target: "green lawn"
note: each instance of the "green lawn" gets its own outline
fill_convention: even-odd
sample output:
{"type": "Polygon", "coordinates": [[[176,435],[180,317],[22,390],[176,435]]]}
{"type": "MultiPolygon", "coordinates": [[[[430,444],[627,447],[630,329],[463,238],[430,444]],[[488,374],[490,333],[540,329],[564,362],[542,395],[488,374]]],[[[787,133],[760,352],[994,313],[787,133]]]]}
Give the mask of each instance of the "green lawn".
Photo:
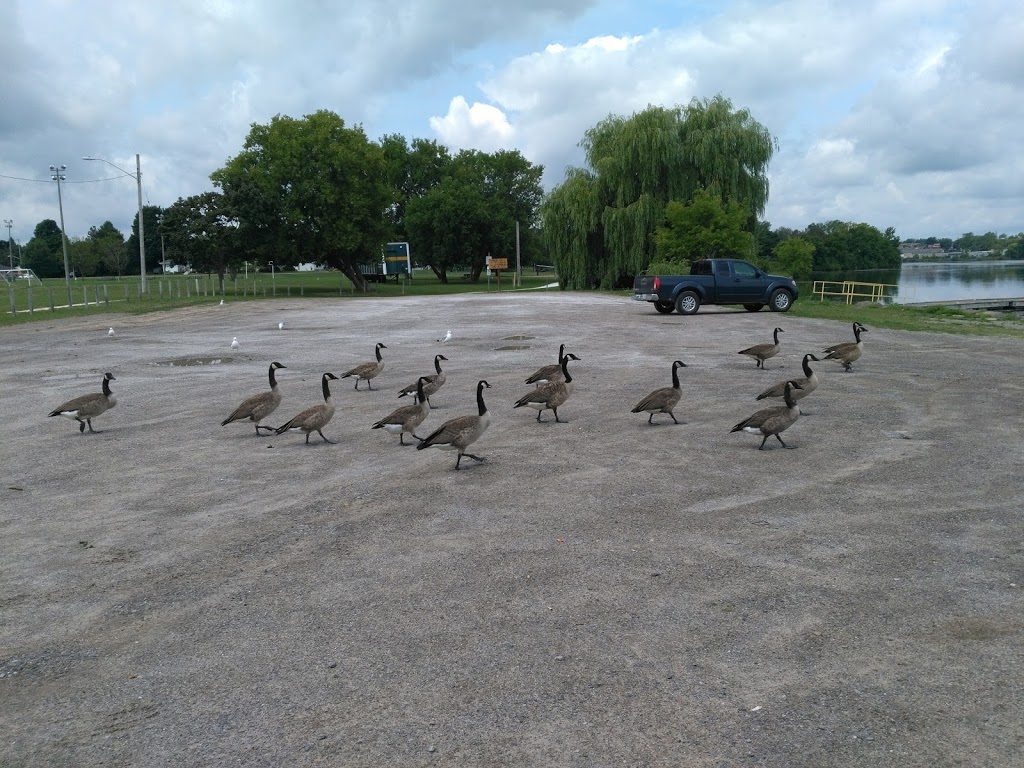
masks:
{"type": "MultiPolygon", "coordinates": [[[[0,296],[0,326],[58,317],[80,316],[102,312],[141,313],[211,302],[221,297],[216,280],[203,276],[150,276],[148,296],[139,296],[139,278],[87,278],[71,282],[74,307],[68,310],[66,285],[63,279],[48,279],[30,286],[26,280],[16,280],[13,285],[0,284],[7,297],[0,296]],[[56,308],[50,312],[51,299],[56,308]]],[[[280,273],[274,276],[264,273],[225,282],[224,301],[249,301],[290,297],[388,297],[438,295],[498,290],[496,277],[473,284],[464,280],[461,272],[451,274],[448,284],[442,284],[430,271],[417,271],[410,281],[370,284],[367,294],[355,293],[351,283],[338,272],[280,273]]],[[[828,319],[848,323],[858,320],[868,326],[917,331],[939,331],[963,334],[1024,337],[1024,318],[996,317],[986,312],[973,312],[944,307],[915,308],[901,305],[847,304],[810,298],[808,289],[790,311],[795,316],[828,319]]],[[[535,275],[532,270],[524,270],[523,288],[540,288],[558,281],[553,273],[535,275]]],[[[511,274],[505,274],[502,281],[502,291],[512,290],[511,274]]],[[[631,292],[614,292],[616,296],[631,297],[631,292]]]]}
{"type": "MultiPolygon", "coordinates": [[[[389,280],[385,283],[371,283],[366,294],[354,292],[352,283],[339,272],[293,272],[240,275],[234,280],[226,280],[222,295],[217,279],[202,275],[170,275],[149,277],[147,295],[140,295],[139,278],[84,278],[71,281],[72,308],[68,308],[67,287],[63,278],[44,279],[41,286],[38,281],[16,280],[11,284],[0,283],[0,326],[56,317],[80,316],[98,312],[142,313],[204,303],[223,297],[224,301],[247,301],[291,297],[375,297],[439,295],[457,293],[498,291],[497,276],[483,277],[478,284],[465,281],[462,272],[451,273],[447,284],[441,283],[432,272],[417,270],[413,279],[406,281],[389,280]]],[[[558,281],[552,272],[536,275],[531,270],[524,270],[523,288],[540,288],[558,281]]],[[[513,290],[512,274],[504,273],[501,282],[501,291],[513,290]]]]}

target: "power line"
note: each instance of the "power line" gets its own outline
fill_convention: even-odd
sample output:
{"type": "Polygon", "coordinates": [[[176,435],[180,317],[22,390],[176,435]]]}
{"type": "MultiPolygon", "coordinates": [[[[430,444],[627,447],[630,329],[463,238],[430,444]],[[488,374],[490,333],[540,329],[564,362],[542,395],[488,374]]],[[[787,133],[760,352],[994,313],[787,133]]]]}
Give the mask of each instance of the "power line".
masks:
{"type": "MultiPolygon", "coordinates": [[[[49,183],[53,180],[51,179],[38,179],[19,177],[0,174],[0,178],[30,182],[49,183]]],[[[61,182],[70,184],[75,183],[95,183],[108,181],[123,178],[123,176],[95,179],[79,180],[69,181],[63,181],[61,182]]]]}

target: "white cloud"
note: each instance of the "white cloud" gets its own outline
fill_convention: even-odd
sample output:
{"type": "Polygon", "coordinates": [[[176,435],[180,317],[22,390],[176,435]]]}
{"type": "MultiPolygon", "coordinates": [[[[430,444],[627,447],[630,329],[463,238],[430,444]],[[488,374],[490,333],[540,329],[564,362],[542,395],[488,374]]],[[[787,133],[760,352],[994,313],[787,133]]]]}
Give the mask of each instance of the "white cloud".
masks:
{"type": "Polygon", "coordinates": [[[430,119],[430,125],[444,144],[455,149],[473,148],[485,152],[491,152],[509,147],[514,139],[514,132],[502,111],[490,105],[477,103],[470,106],[462,96],[457,96],[451,100],[447,114],[442,118],[434,117],[430,119]]]}

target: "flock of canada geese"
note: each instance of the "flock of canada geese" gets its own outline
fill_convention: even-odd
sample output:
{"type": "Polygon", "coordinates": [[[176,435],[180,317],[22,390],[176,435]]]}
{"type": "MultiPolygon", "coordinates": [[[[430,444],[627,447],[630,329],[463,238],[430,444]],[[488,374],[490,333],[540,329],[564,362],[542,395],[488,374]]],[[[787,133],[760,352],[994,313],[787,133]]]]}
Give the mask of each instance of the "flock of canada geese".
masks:
{"type": "MultiPolygon", "coordinates": [[[[483,396],[483,390],[491,386],[485,379],[477,383],[477,414],[452,418],[424,437],[415,434],[430,412],[430,399],[447,381],[440,362],[449,358],[437,353],[434,360],[435,373],[422,376],[399,391],[398,398],[413,397],[413,404],[399,407],[372,425],[372,429],[382,429],[399,436],[400,444],[405,445],[404,434],[410,434],[419,450],[432,446],[457,452],[456,470],[465,456],[481,463],[484,459],[466,450],[486,432],[491,421],[483,396]]],[[[269,365],[269,389],[246,398],[220,425],[246,420],[252,423],[258,436],[262,430],[279,434],[291,431],[304,432],[306,445],[314,431],[326,442],[333,443],[322,431],[335,414],[329,381],[352,377],[357,391],[361,381],[373,390],[372,382],[385,369],[381,349],[388,349],[384,343],[376,343],[375,359],[353,367],[339,377],[328,371],[321,376],[323,402],[303,410],[276,428],[261,423],[277,410],[283,399],[274,372],[287,367],[276,360],[269,365]]],[[[761,409],[733,427],[730,432],[744,431],[762,436],[760,451],[772,435],[787,449],[780,435],[798,420],[800,413],[798,402],[817,388],[819,379],[810,366],[810,361],[835,360],[849,372],[863,353],[862,334],[868,330],[858,322],[853,322],[854,340],[833,345],[823,350],[823,359],[809,353],[802,358],[803,377],[781,381],[760,393],[756,399],[783,398],[785,404],[761,409]]],[[[561,423],[557,411],[572,395],[574,384],[568,364],[581,358],[559,346],[558,363],[541,367],[524,380],[535,387],[515,402],[514,408],[527,407],[537,410],[536,421],[542,421],[542,412],[551,410],[556,422],[561,423]]],[[[101,392],[82,395],[61,405],[49,413],[49,417],[62,416],[78,421],[80,432],[97,432],[90,422],[118,404],[109,384],[116,378],[109,371],[103,376],[101,392]]],[[[648,424],[653,424],[654,414],[667,414],[678,424],[673,410],[682,397],[678,369],[687,365],[676,359],[671,366],[672,386],[656,389],[637,403],[631,413],[649,413],[648,424]]],[[[754,345],[738,352],[754,359],[758,368],[764,369],[764,362],[778,354],[780,347],[779,335],[784,330],[776,327],[773,332],[773,342],[754,345]]]]}

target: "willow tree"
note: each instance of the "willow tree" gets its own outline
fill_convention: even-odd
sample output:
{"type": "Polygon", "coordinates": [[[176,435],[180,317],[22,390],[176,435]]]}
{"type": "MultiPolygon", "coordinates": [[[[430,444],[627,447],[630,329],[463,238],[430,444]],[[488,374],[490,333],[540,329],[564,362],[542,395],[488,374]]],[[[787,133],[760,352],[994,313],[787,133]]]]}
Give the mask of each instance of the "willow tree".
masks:
{"type": "Polygon", "coordinates": [[[752,227],[768,200],[767,166],[777,146],[771,134],[744,109],[734,110],[730,101],[719,94],[712,99],[693,100],[685,107],[668,108],[652,106],[629,117],[610,116],[587,131],[582,142],[588,168],[568,170],[566,181],[550,193],[542,208],[544,235],[565,287],[574,288],[600,287],[610,288],[626,284],[649,264],[655,251],[653,234],[664,221],[664,208],[669,201],[689,202],[699,189],[719,198],[723,205],[737,204],[749,211],[752,227]]]}

